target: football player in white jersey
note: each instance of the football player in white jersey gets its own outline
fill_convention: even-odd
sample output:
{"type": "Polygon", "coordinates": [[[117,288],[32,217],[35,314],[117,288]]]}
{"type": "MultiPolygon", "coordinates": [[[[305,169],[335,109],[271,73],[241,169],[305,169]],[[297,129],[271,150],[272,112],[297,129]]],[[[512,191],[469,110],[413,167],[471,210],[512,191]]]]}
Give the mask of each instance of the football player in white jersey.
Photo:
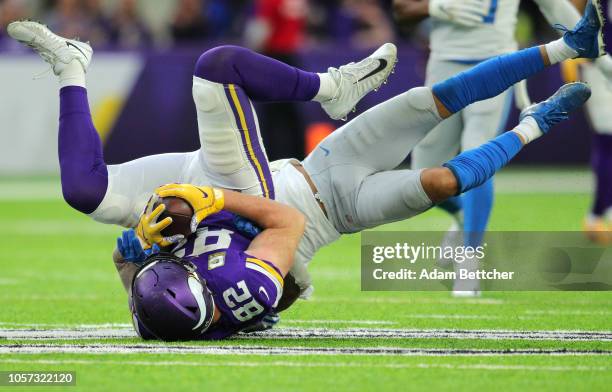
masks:
{"type": "MultiPolygon", "coordinates": [[[[395,15],[400,22],[418,21],[427,17],[431,18],[430,46],[431,52],[427,68],[426,86],[431,86],[458,73],[469,69],[486,59],[517,50],[518,46],[515,35],[520,0],[394,0],[395,15]]],[[[473,148],[494,137],[504,129],[513,99],[513,89],[509,89],[503,93],[486,101],[478,102],[469,106],[438,126],[412,151],[413,170],[438,165],[450,159],[459,153],[473,148]]],[[[451,199],[439,206],[451,213],[455,220],[445,240],[449,242],[463,241],[467,246],[480,246],[493,205],[493,178],[482,185],[459,197],[451,199]]],[[[573,28],[580,19],[579,13],[569,0],[533,0],[550,23],[573,28]]],[[[480,294],[477,281],[456,281],[453,294],[457,296],[476,296],[480,294]]],[[[522,109],[530,104],[525,85],[521,84],[517,91],[517,103],[522,109]]],[[[597,62],[608,77],[612,77],[612,70],[609,66],[609,57],[597,62]]],[[[474,263],[463,263],[462,268],[467,266],[474,263]]]]}
{"type": "MultiPolygon", "coordinates": [[[[415,146],[436,126],[472,103],[494,97],[518,82],[536,74],[548,66],[576,57],[597,58],[603,54],[601,33],[603,20],[594,0],[590,4],[581,22],[561,38],[542,46],[530,48],[485,61],[472,69],[429,87],[414,88],[364,112],[327,137],[304,161],[290,160],[269,164],[259,137],[257,118],[250,100],[316,100],[334,118],[344,118],[364,95],[382,84],[391,71],[396,57],[395,46],[386,44],[365,60],[320,74],[303,71],[242,48],[223,46],[205,52],[195,64],[193,93],[201,143],[200,149],[190,153],[156,155],[117,165],[105,165],[99,138],[93,125],[88,105],[85,74],[94,52],[88,44],[57,36],[44,26],[34,22],[13,22],[7,27],[10,36],[34,49],[48,63],[59,78],[60,90],[59,155],[63,198],[74,208],[101,222],[138,228],[140,239],[149,246],[156,244],[166,247],[181,238],[164,238],[161,232],[171,221],[156,221],[160,211],[144,213],[149,195],[157,191],[160,197],[175,196],[187,200],[195,211],[192,230],[209,214],[224,208],[224,196],[254,205],[271,198],[293,207],[307,217],[304,234],[299,240],[291,273],[301,290],[306,292],[311,284],[305,267],[318,249],[336,240],[341,234],[356,232],[391,222],[411,218],[452,197],[479,186],[505,165],[527,144],[542,136],[585,102],[591,94],[588,86],[578,83],[566,85],[548,100],[525,109],[517,127],[472,150],[466,151],[442,165],[422,170],[395,170],[415,146]],[[186,183],[167,187],[156,190],[160,184],[186,183]]],[[[283,237],[268,239],[282,246],[283,237]]],[[[268,208],[279,203],[265,201],[268,208]]],[[[257,222],[266,231],[265,222],[257,222]]]]}

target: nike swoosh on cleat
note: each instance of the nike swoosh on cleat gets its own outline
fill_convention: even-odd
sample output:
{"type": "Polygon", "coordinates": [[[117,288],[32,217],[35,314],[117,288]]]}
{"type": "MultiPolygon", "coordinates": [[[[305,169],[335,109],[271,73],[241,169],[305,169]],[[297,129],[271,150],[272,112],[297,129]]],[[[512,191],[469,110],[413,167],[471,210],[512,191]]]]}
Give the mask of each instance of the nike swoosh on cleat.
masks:
{"type": "Polygon", "coordinates": [[[71,46],[77,49],[86,59],[88,58],[86,54],[76,45],[71,43],[72,42],[66,41],[66,45],[69,47],[71,47],[71,46]]]}
{"type": "Polygon", "coordinates": [[[330,154],[330,150],[322,146],[318,147],[320,148],[325,152],[325,156],[328,156],[330,154]]]}
{"type": "Polygon", "coordinates": [[[359,82],[374,75],[378,73],[386,68],[388,63],[387,61],[383,59],[378,59],[379,63],[378,67],[357,81],[359,82]]]}

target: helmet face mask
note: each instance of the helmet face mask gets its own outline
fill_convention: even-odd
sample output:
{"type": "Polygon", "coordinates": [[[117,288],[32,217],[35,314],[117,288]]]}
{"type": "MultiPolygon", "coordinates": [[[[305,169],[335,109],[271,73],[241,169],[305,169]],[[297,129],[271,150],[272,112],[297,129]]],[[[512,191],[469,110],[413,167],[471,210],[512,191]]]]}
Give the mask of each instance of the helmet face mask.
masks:
{"type": "Polygon", "coordinates": [[[144,330],[158,339],[170,341],[177,340],[194,340],[199,338],[212,324],[215,308],[213,295],[208,289],[205,281],[199,277],[196,271],[196,266],[169,253],[159,253],[149,257],[137,272],[132,282],[131,291],[132,311],[135,325],[138,331],[144,330]]]}

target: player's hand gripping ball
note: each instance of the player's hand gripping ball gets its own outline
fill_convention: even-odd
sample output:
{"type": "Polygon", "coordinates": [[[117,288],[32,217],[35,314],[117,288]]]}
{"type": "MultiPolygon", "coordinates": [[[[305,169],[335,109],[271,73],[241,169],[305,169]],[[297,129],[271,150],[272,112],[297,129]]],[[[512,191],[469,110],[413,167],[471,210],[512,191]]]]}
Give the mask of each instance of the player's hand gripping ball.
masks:
{"type": "Polygon", "coordinates": [[[200,222],[210,215],[218,212],[222,210],[224,206],[224,195],[223,190],[207,186],[203,186],[199,187],[191,184],[168,184],[156,189],[155,194],[165,200],[165,198],[174,197],[182,199],[190,205],[194,212],[190,224],[190,229],[191,233],[195,232],[200,222]]]}
{"type": "Polygon", "coordinates": [[[173,218],[169,216],[159,219],[161,215],[165,210],[167,206],[163,203],[160,203],[159,197],[154,194],[149,200],[145,209],[145,210],[141,216],[137,228],[137,234],[144,243],[143,249],[148,249],[155,244],[163,248],[171,245],[181,240],[185,237],[183,234],[176,234],[169,236],[163,236],[162,231],[172,224],[173,218]]]}

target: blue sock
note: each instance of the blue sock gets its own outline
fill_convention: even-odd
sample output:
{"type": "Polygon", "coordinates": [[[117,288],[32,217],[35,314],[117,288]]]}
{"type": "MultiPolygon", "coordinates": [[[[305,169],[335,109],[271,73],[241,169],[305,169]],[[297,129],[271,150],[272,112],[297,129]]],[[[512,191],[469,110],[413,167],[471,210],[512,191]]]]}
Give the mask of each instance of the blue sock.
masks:
{"type": "Polygon", "coordinates": [[[475,247],[480,246],[485,232],[493,205],[494,194],[493,179],[490,179],[483,184],[467,192],[463,195],[464,221],[464,245],[475,247]]]}
{"type": "Polygon", "coordinates": [[[483,184],[488,180],[499,170],[503,167],[521,150],[523,145],[518,135],[513,132],[507,132],[484,144],[477,148],[463,152],[443,165],[451,170],[455,176],[458,182],[458,194],[464,193],[474,188],[483,184]]]}
{"type": "Polygon", "coordinates": [[[434,94],[451,113],[456,113],[472,103],[497,96],[515,84],[531,76],[544,69],[545,65],[539,47],[535,47],[493,58],[483,62],[472,68],[442,82],[435,84],[432,89],[434,94]]]}

